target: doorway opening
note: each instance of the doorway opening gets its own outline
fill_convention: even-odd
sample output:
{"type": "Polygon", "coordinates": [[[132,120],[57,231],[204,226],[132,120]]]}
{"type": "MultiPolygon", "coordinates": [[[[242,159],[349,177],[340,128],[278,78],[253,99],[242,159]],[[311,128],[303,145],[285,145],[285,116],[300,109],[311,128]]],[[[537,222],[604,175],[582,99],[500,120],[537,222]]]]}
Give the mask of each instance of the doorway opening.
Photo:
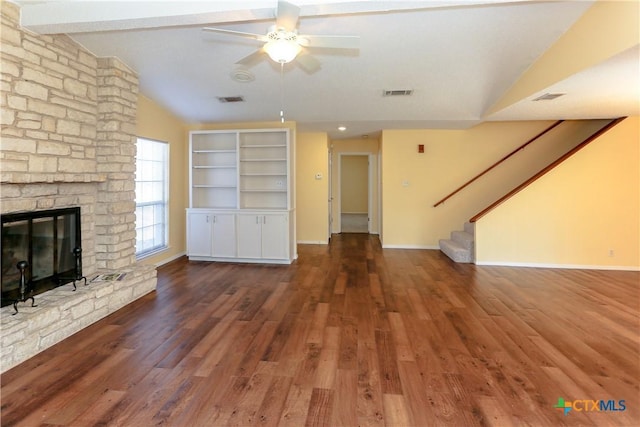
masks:
{"type": "Polygon", "coordinates": [[[369,154],[353,154],[341,153],[339,157],[340,195],[339,199],[340,227],[340,233],[370,233],[371,194],[370,165],[369,154]]]}

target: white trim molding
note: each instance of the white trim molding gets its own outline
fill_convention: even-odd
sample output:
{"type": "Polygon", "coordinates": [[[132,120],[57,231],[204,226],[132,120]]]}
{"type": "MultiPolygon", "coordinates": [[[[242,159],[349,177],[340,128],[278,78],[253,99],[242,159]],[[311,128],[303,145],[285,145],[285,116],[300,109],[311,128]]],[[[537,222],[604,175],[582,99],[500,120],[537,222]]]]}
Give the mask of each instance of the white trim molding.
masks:
{"type": "Polygon", "coordinates": [[[640,271],[640,267],[636,266],[620,266],[598,265],[559,264],[537,263],[508,262],[497,261],[482,261],[474,263],[479,266],[490,266],[513,267],[539,268],[560,269],[572,269],[595,270],[629,271],[640,271]]]}
{"type": "Polygon", "coordinates": [[[382,247],[384,249],[414,249],[433,250],[440,250],[439,246],[421,245],[393,245],[383,244],[382,247]]]}
{"type": "Polygon", "coordinates": [[[162,260],[156,263],[155,264],[156,267],[159,267],[177,259],[183,256],[186,256],[186,251],[174,255],[168,258],[162,260]]]}

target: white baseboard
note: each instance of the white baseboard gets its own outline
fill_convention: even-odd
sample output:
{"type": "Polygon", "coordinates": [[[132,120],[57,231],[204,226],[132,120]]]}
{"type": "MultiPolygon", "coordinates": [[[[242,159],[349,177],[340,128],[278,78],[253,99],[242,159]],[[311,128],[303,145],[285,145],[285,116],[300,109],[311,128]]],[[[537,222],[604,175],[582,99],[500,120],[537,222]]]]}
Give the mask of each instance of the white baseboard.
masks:
{"type": "Polygon", "coordinates": [[[174,255],[170,257],[160,261],[155,264],[156,267],[160,267],[161,266],[177,259],[181,257],[186,255],[186,251],[174,255]]]}
{"type": "Polygon", "coordinates": [[[362,215],[366,215],[369,213],[365,211],[366,212],[341,212],[341,214],[351,214],[362,215]]]}
{"type": "Polygon", "coordinates": [[[494,266],[515,267],[538,268],[561,269],[572,269],[595,270],[631,271],[640,271],[640,267],[636,266],[619,266],[597,265],[562,264],[536,263],[506,262],[498,261],[476,261],[475,264],[479,266],[494,266]]]}
{"type": "Polygon", "coordinates": [[[384,249],[413,249],[432,250],[439,250],[439,246],[423,245],[393,245],[383,244],[382,247],[384,249]]]}
{"type": "Polygon", "coordinates": [[[328,241],[309,241],[305,240],[303,241],[299,240],[298,242],[297,240],[297,244],[312,244],[323,245],[327,245],[328,243],[328,241]]]}

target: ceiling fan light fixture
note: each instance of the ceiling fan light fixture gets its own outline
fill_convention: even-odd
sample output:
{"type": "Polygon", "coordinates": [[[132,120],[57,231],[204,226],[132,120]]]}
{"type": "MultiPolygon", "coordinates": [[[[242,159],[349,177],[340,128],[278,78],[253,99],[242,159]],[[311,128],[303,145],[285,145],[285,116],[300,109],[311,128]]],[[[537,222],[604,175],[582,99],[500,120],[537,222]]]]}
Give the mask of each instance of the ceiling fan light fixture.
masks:
{"type": "Polygon", "coordinates": [[[294,41],[283,39],[277,39],[267,42],[264,47],[264,50],[273,61],[283,64],[290,62],[297,56],[301,49],[300,45],[294,41]]]}

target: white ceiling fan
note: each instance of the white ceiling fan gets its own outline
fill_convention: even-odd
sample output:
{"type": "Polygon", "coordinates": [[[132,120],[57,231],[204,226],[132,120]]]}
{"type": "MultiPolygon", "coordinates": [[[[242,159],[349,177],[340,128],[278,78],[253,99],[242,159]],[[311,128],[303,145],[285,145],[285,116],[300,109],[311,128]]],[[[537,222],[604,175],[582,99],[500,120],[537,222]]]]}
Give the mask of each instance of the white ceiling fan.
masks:
{"type": "Polygon", "coordinates": [[[310,48],[358,49],[359,45],[359,36],[305,35],[298,34],[297,28],[300,8],[293,4],[280,0],[277,5],[276,14],[276,22],[265,35],[208,27],[202,30],[253,39],[264,43],[263,47],[235,63],[249,67],[263,59],[265,53],[275,62],[283,64],[296,60],[297,64],[308,73],[312,73],[320,69],[320,62],[306,51],[310,48]]]}

